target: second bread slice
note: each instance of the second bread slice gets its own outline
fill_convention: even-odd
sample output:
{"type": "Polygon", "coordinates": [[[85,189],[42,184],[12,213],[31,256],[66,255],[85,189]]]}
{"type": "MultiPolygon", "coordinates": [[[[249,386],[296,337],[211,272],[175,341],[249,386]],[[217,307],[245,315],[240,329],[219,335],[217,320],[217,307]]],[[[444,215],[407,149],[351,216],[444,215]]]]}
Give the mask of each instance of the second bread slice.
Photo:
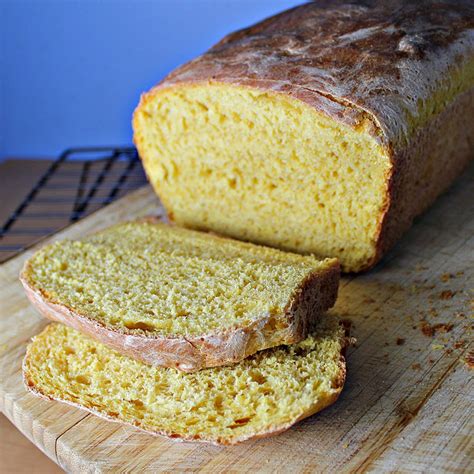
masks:
{"type": "Polygon", "coordinates": [[[149,364],[175,368],[190,372],[204,368],[235,363],[260,350],[278,345],[296,343],[305,338],[310,324],[335,303],[339,278],[339,266],[336,259],[320,261],[311,256],[302,256],[180,228],[153,221],[137,221],[120,224],[79,241],[63,241],[44,247],[26,263],[21,276],[21,280],[31,301],[44,316],[71,326],[128,355],[149,364]]]}
{"type": "Polygon", "coordinates": [[[320,411],[335,402],[343,388],[346,370],[344,352],[348,341],[344,329],[334,316],[323,317],[303,342],[262,351],[233,366],[209,369],[188,375],[175,370],[148,366],[118,353],[72,329],[59,324],[51,324],[29,344],[23,364],[23,374],[26,388],[34,394],[48,399],[60,401],[83,409],[108,420],[132,425],[148,433],[186,440],[228,445],[281,433],[300,420],[320,411]]]}

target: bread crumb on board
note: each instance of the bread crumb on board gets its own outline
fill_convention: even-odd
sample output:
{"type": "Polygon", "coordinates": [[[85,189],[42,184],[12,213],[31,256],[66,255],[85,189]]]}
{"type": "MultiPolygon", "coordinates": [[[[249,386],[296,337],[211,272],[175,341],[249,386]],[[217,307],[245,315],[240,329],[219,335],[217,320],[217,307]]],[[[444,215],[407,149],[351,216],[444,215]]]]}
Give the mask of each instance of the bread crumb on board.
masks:
{"type": "Polygon", "coordinates": [[[454,277],[454,275],[450,273],[445,273],[441,275],[440,279],[442,282],[446,282],[450,280],[450,279],[454,277]]]}
{"type": "Polygon", "coordinates": [[[439,298],[443,300],[448,300],[452,298],[453,298],[456,293],[455,291],[449,290],[444,290],[439,294],[439,298]]]}
{"type": "Polygon", "coordinates": [[[465,363],[469,369],[474,369],[474,351],[471,351],[466,354],[465,359],[464,358],[465,363]]]}
{"type": "Polygon", "coordinates": [[[457,341],[454,345],[454,349],[457,349],[464,348],[465,344],[466,346],[466,341],[464,340],[459,340],[461,341],[457,341]]]}
{"type": "Polygon", "coordinates": [[[432,337],[439,333],[448,333],[453,329],[454,325],[449,323],[440,323],[433,325],[429,324],[426,320],[421,320],[420,327],[421,331],[424,335],[428,337],[432,337]]]}
{"type": "Polygon", "coordinates": [[[415,269],[415,271],[420,272],[426,270],[427,270],[430,268],[421,264],[416,264],[415,269]]]}
{"type": "Polygon", "coordinates": [[[456,274],[448,272],[444,273],[440,276],[440,280],[443,282],[447,282],[454,278],[465,275],[464,274],[464,271],[459,271],[455,273],[456,274]]]}

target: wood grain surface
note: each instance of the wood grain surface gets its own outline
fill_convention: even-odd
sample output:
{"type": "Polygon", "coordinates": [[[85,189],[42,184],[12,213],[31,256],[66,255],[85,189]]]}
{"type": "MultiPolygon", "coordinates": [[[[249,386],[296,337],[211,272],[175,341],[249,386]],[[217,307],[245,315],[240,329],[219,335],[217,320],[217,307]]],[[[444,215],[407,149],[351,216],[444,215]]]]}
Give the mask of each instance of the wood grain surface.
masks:
{"type": "MultiPolygon", "coordinates": [[[[54,474],[64,472],[58,467],[24,436],[18,430],[4,415],[0,413],[0,473],[29,474],[33,472],[37,474],[54,474]]],[[[22,158],[24,159],[8,159],[0,163],[0,225],[3,225],[10,215],[17,207],[51,163],[49,159],[22,158]]],[[[0,263],[15,254],[15,252],[0,252],[0,263]]],[[[11,244],[24,244],[23,236],[19,236],[18,240],[10,239],[11,244]]],[[[5,240],[0,238],[0,244],[5,244],[5,240]]],[[[40,225],[45,228],[44,222],[40,225]]]]}
{"type": "MultiPolygon", "coordinates": [[[[0,275],[0,407],[9,419],[29,438],[64,469],[71,472],[186,471],[229,472],[474,472],[472,431],[474,427],[473,406],[472,302],[474,251],[474,165],[447,192],[430,211],[419,219],[397,247],[371,273],[343,277],[338,303],[332,312],[353,322],[353,334],[359,342],[348,353],[348,379],[342,395],[336,404],[278,436],[232,447],[216,447],[203,444],[179,443],[141,433],[132,428],[101,420],[94,416],[59,403],[40,400],[25,392],[21,380],[21,362],[28,340],[47,324],[28,303],[17,280],[20,268],[33,249],[3,264],[0,275]]],[[[149,188],[144,188],[99,211],[56,235],[53,239],[79,237],[124,219],[163,212],[158,201],[149,188]]]]}

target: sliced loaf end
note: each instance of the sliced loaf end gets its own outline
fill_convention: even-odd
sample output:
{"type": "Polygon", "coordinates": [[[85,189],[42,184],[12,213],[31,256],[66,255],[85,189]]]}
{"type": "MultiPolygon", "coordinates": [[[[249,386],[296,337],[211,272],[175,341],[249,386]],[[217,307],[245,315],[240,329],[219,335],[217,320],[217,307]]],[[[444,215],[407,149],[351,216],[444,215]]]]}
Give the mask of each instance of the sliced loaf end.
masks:
{"type": "MultiPolygon", "coordinates": [[[[378,240],[383,220],[389,205],[389,182],[392,166],[389,152],[379,139],[373,122],[362,113],[355,125],[349,125],[326,115],[312,100],[321,94],[306,92],[308,102],[296,98],[298,87],[290,94],[275,91],[263,82],[255,82],[262,87],[208,80],[159,85],[143,95],[133,119],[134,140],[150,182],[162,201],[171,219],[179,225],[202,230],[210,230],[242,240],[247,240],[291,251],[339,258],[344,271],[360,271],[373,265],[378,258],[378,240]]],[[[340,108],[339,117],[349,117],[357,108],[331,104],[340,108]]]]}

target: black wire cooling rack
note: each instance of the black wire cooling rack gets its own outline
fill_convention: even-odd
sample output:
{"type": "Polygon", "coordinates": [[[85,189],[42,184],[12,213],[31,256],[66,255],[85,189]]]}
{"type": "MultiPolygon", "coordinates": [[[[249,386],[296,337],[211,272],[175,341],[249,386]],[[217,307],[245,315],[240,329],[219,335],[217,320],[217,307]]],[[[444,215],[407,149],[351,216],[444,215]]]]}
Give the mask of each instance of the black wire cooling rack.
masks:
{"type": "Polygon", "coordinates": [[[67,225],[80,219],[146,183],[146,178],[135,147],[96,147],[92,148],[72,148],[65,151],[54,161],[0,228],[0,262],[23,250],[40,239],[57,231],[67,225]]]}

